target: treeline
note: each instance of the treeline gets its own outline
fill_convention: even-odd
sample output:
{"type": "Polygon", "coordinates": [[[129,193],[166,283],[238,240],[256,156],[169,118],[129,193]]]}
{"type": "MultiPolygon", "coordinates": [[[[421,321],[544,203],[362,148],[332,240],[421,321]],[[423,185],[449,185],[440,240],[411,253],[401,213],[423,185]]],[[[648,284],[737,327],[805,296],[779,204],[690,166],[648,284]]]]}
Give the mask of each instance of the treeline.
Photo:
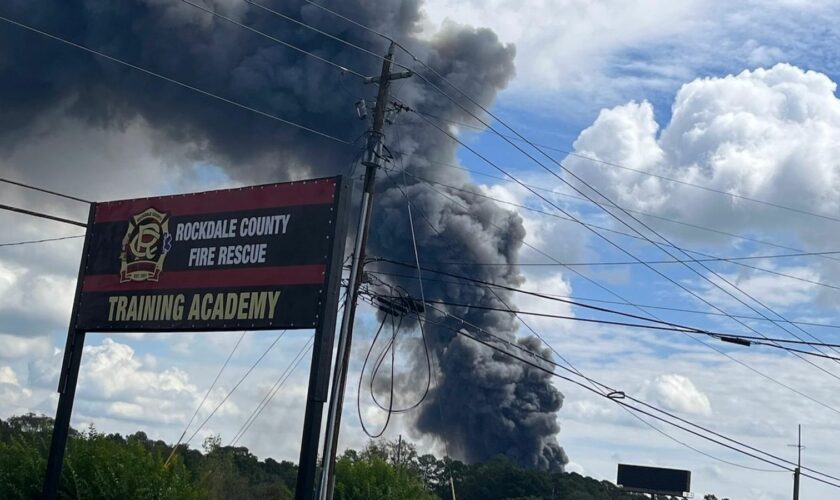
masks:
{"type": "MultiPolygon", "coordinates": [[[[92,427],[83,431],[71,430],[60,487],[60,497],[71,499],[292,499],[298,467],[289,461],[260,460],[244,447],[222,446],[219,436],[207,438],[201,451],[180,446],[168,466],[163,466],[173,447],[165,442],[150,440],[143,431],[127,436],[101,433],[92,427]]],[[[467,465],[459,461],[418,454],[414,446],[406,442],[375,441],[361,451],[347,450],[337,463],[335,500],[452,500],[452,489],[459,500],[639,500],[641,496],[625,493],[609,482],[596,480],[573,473],[551,473],[520,468],[501,457],[479,464],[467,465]]],[[[40,494],[52,430],[52,418],[29,414],[0,420],[0,499],[36,499],[40,494]]]]}

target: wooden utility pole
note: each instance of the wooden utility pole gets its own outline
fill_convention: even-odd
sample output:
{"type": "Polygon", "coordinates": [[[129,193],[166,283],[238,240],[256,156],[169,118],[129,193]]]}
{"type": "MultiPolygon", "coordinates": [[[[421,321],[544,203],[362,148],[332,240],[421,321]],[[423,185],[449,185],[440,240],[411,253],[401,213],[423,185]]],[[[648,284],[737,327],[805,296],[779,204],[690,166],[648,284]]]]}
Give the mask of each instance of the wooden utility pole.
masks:
{"type": "Polygon", "coordinates": [[[390,99],[390,84],[393,80],[410,77],[412,72],[390,73],[396,43],[391,42],[387,53],[383,60],[380,77],[367,79],[365,83],[378,84],[378,93],[373,115],[372,127],[368,133],[367,150],[363,164],[366,168],[364,181],[359,224],[354,244],[348,288],[343,313],[330,400],[323,457],[323,465],[318,500],[331,500],[333,495],[335,462],[345,387],[350,355],[354,320],[359,287],[361,283],[365,249],[368,237],[376,172],[383,163],[383,147],[385,118],[390,99]]]}

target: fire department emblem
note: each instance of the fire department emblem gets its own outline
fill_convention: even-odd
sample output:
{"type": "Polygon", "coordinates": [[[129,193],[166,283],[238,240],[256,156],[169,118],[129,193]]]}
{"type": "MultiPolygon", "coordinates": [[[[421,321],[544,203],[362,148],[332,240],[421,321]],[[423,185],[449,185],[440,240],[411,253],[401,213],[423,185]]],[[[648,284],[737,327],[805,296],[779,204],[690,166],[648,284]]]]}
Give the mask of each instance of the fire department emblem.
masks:
{"type": "Polygon", "coordinates": [[[158,281],[163,268],[165,258],[172,246],[172,236],[169,231],[169,214],[161,213],[152,207],[131,217],[125,237],[123,238],[120,256],[121,263],[120,282],[143,281],[158,281]]]}

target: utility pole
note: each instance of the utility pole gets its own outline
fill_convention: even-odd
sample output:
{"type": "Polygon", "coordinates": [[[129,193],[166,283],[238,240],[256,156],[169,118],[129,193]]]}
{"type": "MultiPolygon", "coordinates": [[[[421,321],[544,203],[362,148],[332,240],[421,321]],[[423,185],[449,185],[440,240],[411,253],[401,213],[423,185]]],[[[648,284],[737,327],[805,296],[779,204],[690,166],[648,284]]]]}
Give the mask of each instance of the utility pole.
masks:
{"type": "Polygon", "coordinates": [[[798,426],[798,444],[789,446],[797,448],[798,454],[797,466],[794,471],[794,481],[793,496],[793,500],[799,500],[799,491],[801,468],[801,455],[802,451],[805,447],[802,446],[801,433],[801,423],[798,426]]]}
{"type": "Polygon", "coordinates": [[[318,500],[333,500],[335,460],[348,367],[359,286],[361,284],[365,250],[368,237],[375,183],[376,170],[383,164],[383,146],[385,118],[390,99],[390,84],[393,80],[410,77],[412,73],[408,71],[391,74],[391,67],[396,43],[391,42],[387,53],[383,61],[380,77],[367,79],[365,83],[378,83],[378,93],[373,115],[372,127],[368,134],[366,157],[362,163],[366,167],[360,211],[359,225],[354,243],[349,281],[342,319],[326,427],[322,472],[318,500]]]}

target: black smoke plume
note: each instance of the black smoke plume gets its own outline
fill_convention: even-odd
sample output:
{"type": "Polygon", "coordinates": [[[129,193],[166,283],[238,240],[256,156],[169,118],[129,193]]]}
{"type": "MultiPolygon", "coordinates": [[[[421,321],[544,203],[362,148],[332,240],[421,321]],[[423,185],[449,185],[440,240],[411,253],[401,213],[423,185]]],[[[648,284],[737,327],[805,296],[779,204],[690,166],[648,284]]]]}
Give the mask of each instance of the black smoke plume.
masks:
{"type": "MultiPolygon", "coordinates": [[[[170,145],[187,146],[194,159],[219,165],[232,177],[243,182],[283,180],[344,172],[358,149],[338,144],[209,98],[0,21],[0,161],[56,117],[69,117],[94,129],[119,130],[140,122],[152,132],[163,151],[170,145]]],[[[177,0],[54,0],[50,1],[6,0],[0,6],[0,14],[221,96],[347,140],[357,139],[367,126],[357,118],[352,104],[360,97],[374,95],[374,90],[354,77],[177,0]]],[[[473,462],[501,453],[526,466],[561,470],[567,460],[555,437],[560,428],[555,419],[563,399],[546,375],[438,327],[427,332],[435,357],[439,361],[438,386],[416,416],[416,430],[446,440],[454,456],[473,462]]],[[[513,266],[466,267],[449,269],[489,281],[516,285],[523,281],[515,264],[524,229],[520,218],[487,200],[440,187],[453,199],[444,199],[406,175],[408,195],[436,228],[415,220],[421,257],[426,264],[445,260],[507,263],[513,266]]],[[[512,46],[504,46],[490,30],[449,25],[431,37],[420,37],[421,5],[418,0],[342,0],[328,5],[365,24],[397,36],[422,58],[478,101],[489,106],[514,73],[512,46]]],[[[198,3],[365,75],[378,75],[380,60],[249,6],[243,0],[193,0],[198,3]]],[[[456,185],[468,184],[464,173],[439,166],[439,162],[456,163],[454,143],[407,115],[388,130],[388,148],[401,151],[406,172],[456,185]]],[[[403,195],[381,175],[369,252],[406,261],[413,259],[403,195]]],[[[386,41],[304,3],[263,0],[273,8],[379,53],[385,53],[386,41]]],[[[395,84],[396,96],[415,108],[450,120],[470,120],[468,115],[416,79],[395,84]]],[[[484,305],[500,305],[486,289],[429,283],[425,291],[429,298],[484,305]]],[[[454,308],[452,312],[497,335],[515,339],[516,320],[502,313],[454,308]]],[[[416,294],[416,282],[406,279],[399,283],[416,294]]],[[[536,341],[527,339],[528,348],[538,349],[536,341]]],[[[97,199],[108,199],[104,185],[97,199]]],[[[411,60],[401,54],[397,59],[407,65],[411,60]]],[[[509,293],[497,292],[509,303],[509,293]]]]}

